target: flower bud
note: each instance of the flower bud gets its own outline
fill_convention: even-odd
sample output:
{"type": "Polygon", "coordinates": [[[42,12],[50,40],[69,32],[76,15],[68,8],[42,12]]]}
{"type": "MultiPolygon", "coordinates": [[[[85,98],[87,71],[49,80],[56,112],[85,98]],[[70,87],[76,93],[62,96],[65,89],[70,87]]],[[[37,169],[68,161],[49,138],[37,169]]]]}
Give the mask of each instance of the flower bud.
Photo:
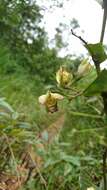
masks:
{"type": "Polygon", "coordinates": [[[53,93],[49,91],[48,90],[47,94],[43,95],[39,97],[39,103],[42,103],[40,104],[45,105],[47,111],[52,113],[58,111],[57,101],[60,100],[64,99],[63,98],[63,96],[57,93],[53,93]]]}
{"type": "Polygon", "coordinates": [[[57,71],[56,76],[56,78],[57,82],[60,86],[65,87],[69,86],[71,83],[72,78],[73,80],[73,75],[66,70],[67,69],[63,67],[59,67],[61,68],[57,71]]]}
{"type": "Polygon", "coordinates": [[[90,63],[88,63],[88,59],[84,59],[81,63],[78,68],[77,75],[78,77],[82,77],[86,75],[90,70],[92,67],[90,63]]]}
{"type": "Polygon", "coordinates": [[[88,187],[90,188],[87,188],[87,190],[96,190],[92,187],[88,187]]]}

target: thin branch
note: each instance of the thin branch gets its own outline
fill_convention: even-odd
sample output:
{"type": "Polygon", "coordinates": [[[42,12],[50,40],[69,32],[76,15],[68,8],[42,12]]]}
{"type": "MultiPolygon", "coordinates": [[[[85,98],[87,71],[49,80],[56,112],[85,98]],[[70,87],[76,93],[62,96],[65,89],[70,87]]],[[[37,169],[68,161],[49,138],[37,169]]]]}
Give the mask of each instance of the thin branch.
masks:
{"type": "MultiPolygon", "coordinates": [[[[90,54],[95,65],[98,76],[100,72],[100,66],[98,62],[97,64],[97,62],[91,54],[90,54]]],[[[73,32],[72,28],[71,31],[72,35],[73,35],[83,42],[85,46],[86,45],[89,44],[80,36],[79,36],[73,32]]]]}
{"type": "Polygon", "coordinates": [[[104,9],[103,21],[102,25],[102,29],[101,33],[100,42],[103,43],[105,30],[106,26],[107,14],[107,13],[104,9]]]}
{"type": "Polygon", "coordinates": [[[104,11],[103,16],[102,29],[101,33],[100,42],[103,43],[105,31],[107,19],[107,0],[103,0],[103,5],[104,11]]]}
{"type": "Polygon", "coordinates": [[[79,36],[73,32],[72,28],[71,31],[72,35],[76,37],[80,40],[86,45],[87,45],[87,42],[80,36],[79,36]]]}

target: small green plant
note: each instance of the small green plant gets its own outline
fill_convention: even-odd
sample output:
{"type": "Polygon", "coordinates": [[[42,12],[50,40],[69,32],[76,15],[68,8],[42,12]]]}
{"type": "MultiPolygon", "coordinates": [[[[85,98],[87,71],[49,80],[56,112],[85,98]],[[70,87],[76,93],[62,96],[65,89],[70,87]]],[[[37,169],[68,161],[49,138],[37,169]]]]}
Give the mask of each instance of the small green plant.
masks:
{"type": "Polygon", "coordinates": [[[23,151],[26,145],[32,141],[32,144],[35,138],[33,134],[30,130],[31,127],[29,123],[25,122],[17,112],[15,112],[13,108],[8,104],[4,98],[0,98],[0,152],[1,150],[0,159],[0,170],[4,172],[5,171],[9,170],[10,171],[17,172],[17,165],[20,160],[20,155],[23,151]]]}

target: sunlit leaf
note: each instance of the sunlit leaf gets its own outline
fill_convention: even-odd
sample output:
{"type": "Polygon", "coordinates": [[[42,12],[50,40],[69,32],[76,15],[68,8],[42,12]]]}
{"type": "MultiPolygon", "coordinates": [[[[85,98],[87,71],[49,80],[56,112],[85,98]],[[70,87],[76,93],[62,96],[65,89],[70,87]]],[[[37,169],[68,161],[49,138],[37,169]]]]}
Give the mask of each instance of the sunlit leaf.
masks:
{"type": "Polygon", "coordinates": [[[89,52],[93,59],[97,64],[99,64],[103,62],[107,59],[107,56],[105,52],[104,47],[101,43],[97,43],[95,44],[88,44],[85,46],[89,52]]]}
{"type": "Polygon", "coordinates": [[[107,70],[104,69],[99,75],[93,83],[86,89],[85,94],[87,96],[98,95],[103,92],[107,92],[107,70]]]}
{"type": "Polygon", "coordinates": [[[63,158],[61,159],[67,162],[71,163],[76,166],[80,166],[80,161],[79,157],[66,155],[63,154],[61,157],[63,158]]]}

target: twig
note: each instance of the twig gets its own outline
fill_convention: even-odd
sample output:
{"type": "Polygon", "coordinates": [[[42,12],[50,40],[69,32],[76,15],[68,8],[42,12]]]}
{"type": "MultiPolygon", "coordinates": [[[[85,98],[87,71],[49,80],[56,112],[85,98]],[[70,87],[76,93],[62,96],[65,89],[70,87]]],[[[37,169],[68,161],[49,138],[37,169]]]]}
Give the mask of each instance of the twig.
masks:
{"type": "MultiPolygon", "coordinates": [[[[100,72],[100,66],[98,62],[97,63],[97,59],[96,61],[95,59],[91,53],[92,52],[89,52],[95,65],[97,73],[98,75],[100,72]]],[[[85,45],[86,46],[89,44],[80,36],[79,36],[73,32],[72,28],[71,31],[72,35],[73,35],[83,42],[85,45]]]]}
{"type": "Polygon", "coordinates": [[[87,44],[87,42],[80,36],[79,36],[73,32],[72,28],[71,31],[72,35],[73,35],[83,42],[86,46],[87,44]]]}
{"type": "Polygon", "coordinates": [[[103,17],[102,28],[101,33],[100,42],[103,43],[105,31],[107,19],[107,1],[105,0],[103,0],[103,6],[104,10],[103,17]]]}

